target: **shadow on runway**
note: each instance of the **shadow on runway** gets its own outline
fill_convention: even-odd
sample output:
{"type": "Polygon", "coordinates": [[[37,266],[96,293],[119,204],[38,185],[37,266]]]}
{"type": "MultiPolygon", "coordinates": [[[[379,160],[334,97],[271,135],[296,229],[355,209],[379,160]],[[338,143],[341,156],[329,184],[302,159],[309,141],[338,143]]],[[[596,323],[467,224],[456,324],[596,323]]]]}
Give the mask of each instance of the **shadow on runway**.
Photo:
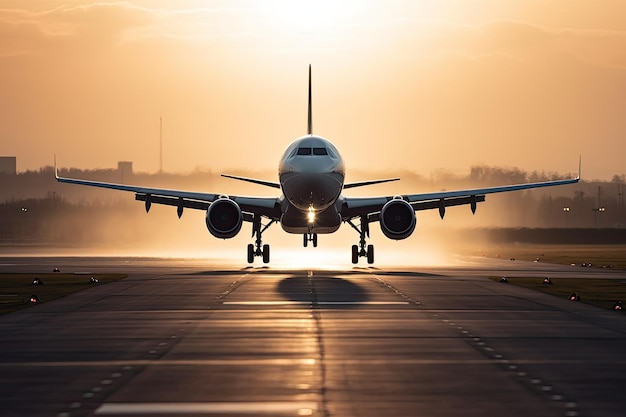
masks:
{"type": "Polygon", "coordinates": [[[300,302],[325,303],[339,303],[337,304],[325,304],[325,306],[335,306],[339,308],[350,306],[366,301],[370,298],[368,292],[360,285],[352,281],[340,278],[327,276],[317,276],[310,278],[303,276],[293,276],[280,280],[277,286],[277,291],[285,300],[300,302]]]}

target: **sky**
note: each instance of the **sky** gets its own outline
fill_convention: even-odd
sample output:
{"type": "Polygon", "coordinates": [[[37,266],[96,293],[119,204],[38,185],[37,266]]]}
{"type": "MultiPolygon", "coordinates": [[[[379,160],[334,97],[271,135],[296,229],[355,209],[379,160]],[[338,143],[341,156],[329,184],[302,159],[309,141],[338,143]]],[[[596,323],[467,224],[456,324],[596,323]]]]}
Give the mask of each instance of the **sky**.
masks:
{"type": "Polygon", "coordinates": [[[200,168],[220,172],[237,169],[275,170],[283,150],[292,140],[306,133],[307,67],[313,67],[313,132],[332,140],[342,153],[348,170],[410,170],[425,176],[438,169],[461,174],[478,164],[560,173],[575,173],[582,154],[584,179],[606,179],[625,173],[626,137],[626,2],[607,0],[565,0],[311,1],[275,0],[251,1],[145,0],[99,2],[70,0],[0,0],[0,155],[17,156],[19,172],[52,164],[55,153],[62,167],[114,168],[119,160],[132,160],[136,171],[153,172],[159,170],[159,117],[163,118],[163,169],[172,172],[189,172],[200,168]]]}

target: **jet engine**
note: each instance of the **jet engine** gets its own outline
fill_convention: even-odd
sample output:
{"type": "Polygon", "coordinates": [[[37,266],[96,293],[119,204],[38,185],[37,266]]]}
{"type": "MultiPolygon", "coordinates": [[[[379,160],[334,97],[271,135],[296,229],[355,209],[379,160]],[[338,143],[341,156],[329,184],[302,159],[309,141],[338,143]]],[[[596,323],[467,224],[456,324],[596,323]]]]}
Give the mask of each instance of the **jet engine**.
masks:
{"type": "Polygon", "coordinates": [[[382,232],[387,238],[395,240],[400,240],[408,238],[413,232],[416,226],[416,218],[414,210],[410,204],[400,198],[395,198],[385,204],[381,210],[380,219],[380,224],[382,232]]]}
{"type": "Polygon", "coordinates": [[[221,197],[210,205],[206,213],[206,224],[209,231],[214,237],[225,239],[231,238],[237,235],[241,229],[243,221],[242,211],[236,202],[226,197],[221,197]]]}

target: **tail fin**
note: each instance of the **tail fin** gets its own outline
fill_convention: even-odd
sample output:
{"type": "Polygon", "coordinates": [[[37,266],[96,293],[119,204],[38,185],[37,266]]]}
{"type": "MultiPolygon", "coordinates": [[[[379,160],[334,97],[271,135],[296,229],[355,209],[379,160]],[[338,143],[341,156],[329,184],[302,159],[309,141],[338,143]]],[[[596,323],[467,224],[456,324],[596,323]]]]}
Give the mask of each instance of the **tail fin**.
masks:
{"type": "Polygon", "coordinates": [[[311,82],[311,64],[309,64],[309,73],[308,94],[308,127],[307,132],[310,136],[312,133],[312,103],[311,82]]]}

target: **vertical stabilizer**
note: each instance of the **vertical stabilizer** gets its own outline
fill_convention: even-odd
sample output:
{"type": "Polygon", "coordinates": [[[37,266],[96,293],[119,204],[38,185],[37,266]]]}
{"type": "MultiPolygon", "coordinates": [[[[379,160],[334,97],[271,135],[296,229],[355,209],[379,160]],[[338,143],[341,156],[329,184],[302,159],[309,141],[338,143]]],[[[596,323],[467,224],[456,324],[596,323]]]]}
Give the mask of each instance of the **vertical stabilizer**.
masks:
{"type": "Polygon", "coordinates": [[[308,127],[307,132],[310,136],[312,133],[312,102],[311,81],[311,64],[309,64],[309,72],[308,93],[308,127]]]}

